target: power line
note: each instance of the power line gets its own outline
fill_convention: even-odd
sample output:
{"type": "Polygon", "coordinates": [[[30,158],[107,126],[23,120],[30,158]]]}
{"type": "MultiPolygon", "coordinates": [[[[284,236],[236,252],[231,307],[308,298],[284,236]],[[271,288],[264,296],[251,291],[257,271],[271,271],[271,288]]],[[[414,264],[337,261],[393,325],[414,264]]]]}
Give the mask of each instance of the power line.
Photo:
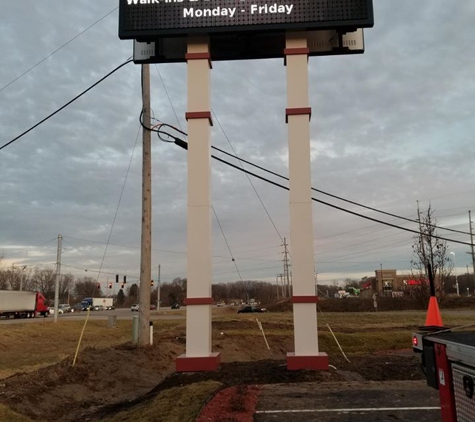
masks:
{"type": "Polygon", "coordinates": [[[177,121],[177,123],[181,130],[181,125],[176,111],[174,107],[169,94],[166,86],[163,79],[161,74],[158,68],[157,64],[155,64],[155,67],[158,74],[162,83],[164,89],[169,102],[172,108],[172,110],[174,114],[177,121]]]}
{"type": "MultiPolygon", "coordinates": [[[[282,243],[284,241],[277,227],[262,199],[254,185],[250,177],[246,173],[246,176],[249,182],[264,210],[271,223],[279,237],[282,243]]],[[[229,138],[223,128],[218,118],[213,110],[212,111],[214,116],[220,128],[229,144],[235,155],[236,157],[236,152],[229,138]]],[[[242,168],[244,169],[242,162],[240,162],[242,168]]],[[[213,149],[217,149],[216,148],[212,146],[213,149]]]]}
{"type": "Polygon", "coordinates": [[[212,209],[223,237],[231,257],[232,261],[233,262],[240,279],[242,281],[241,273],[240,272],[234,257],[232,253],[231,249],[226,237],[223,229],[217,215],[213,206],[212,205],[212,209]]]}
{"type": "MultiPolygon", "coordinates": [[[[85,268],[82,268],[64,264],[61,265],[64,267],[70,268],[86,272],[96,273],[102,274],[111,275],[115,275],[118,273],[116,272],[106,272],[101,270],[97,270],[85,268]]],[[[127,277],[139,280],[139,278],[138,276],[128,275],[127,276],[127,277]]],[[[98,279],[97,278],[96,283],[98,283],[98,279]]]]}
{"type": "Polygon", "coordinates": [[[123,195],[130,171],[135,151],[139,137],[141,127],[139,127],[136,137],[135,143],[133,148],[124,180],[124,181],[115,212],[114,216],[109,233],[106,245],[100,266],[99,272],[97,278],[98,281],[101,273],[109,245],[109,244],[115,224],[123,195]]]}
{"type": "Polygon", "coordinates": [[[71,100],[39,122],[10,141],[0,147],[0,151],[3,149],[24,136],[34,129],[42,124],[71,104],[81,97],[96,86],[127,64],[132,62],[133,60],[129,59],[123,63],[110,72],[88,88],[75,97],[71,100]]]}
{"type": "MultiPolygon", "coordinates": [[[[0,258],[6,258],[10,259],[11,256],[13,255],[13,256],[23,252],[21,249],[21,251],[13,252],[12,254],[6,255],[4,254],[3,249],[1,254],[0,252],[0,258]]],[[[57,237],[54,238],[30,247],[32,248],[36,248],[40,246],[42,246],[53,241],[57,241],[57,237]]],[[[28,253],[28,250],[25,252],[28,253]]]]}
{"type": "MultiPolygon", "coordinates": [[[[165,142],[174,143],[186,150],[188,149],[187,142],[180,139],[163,130],[164,127],[168,127],[186,136],[186,133],[168,124],[160,124],[158,129],[150,128],[145,127],[141,121],[142,126],[148,130],[156,132],[161,140],[165,142]],[[173,141],[164,140],[160,135],[162,134],[166,135],[173,139],[173,141]]],[[[419,221],[380,210],[349,200],[312,187],[312,190],[339,200],[346,202],[383,214],[410,222],[419,224],[419,221]]],[[[226,155],[236,159],[241,163],[242,172],[248,173],[242,166],[242,162],[246,163],[263,171],[288,181],[288,178],[270,170],[234,155],[214,146],[210,147],[226,155]]],[[[461,234],[469,235],[469,233],[453,229],[446,228],[434,225],[427,224],[427,226],[461,234]]],[[[212,157],[238,169],[240,168],[216,157],[212,155],[212,157]]],[[[261,177],[253,173],[249,173],[259,178],[261,177]]],[[[269,179],[261,178],[263,180],[267,180],[269,179]]],[[[376,222],[380,220],[372,220],[376,222]]],[[[317,200],[314,197],[313,200],[317,200]]],[[[277,184],[275,185],[282,186],[277,184]]]]}
{"type": "Polygon", "coordinates": [[[118,9],[118,6],[103,16],[88,27],[82,31],[65,43],[48,55],[31,67],[15,78],[0,89],[0,93],[1,92],[8,87],[35,68],[66,46],[86,32],[104,19],[118,9]]]}
{"type": "MultiPolygon", "coordinates": [[[[316,202],[330,207],[352,215],[385,225],[391,227],[395,228],[419,235],[420,235],[420,231],[418,231],[403,227],[367,216],[358,213],[338,206],[312,197],[312,200],[316,202]]],[[[278,183],[237,166],[211,154],[211,157],[225,164],[238,170],[246,173],[261,180],[273,185],[289,191],[289,188],[278,183]]],[[[471,243],[464,242],[446,238],[439,236],[426,235],[434,238],[464,245],[471,246],[471,243]]],[[[175,144],[187,150],[187,144],[185,141],[175,138],[175,144]]]]}
{"type": "MultiPolygon", "coordinates": [[[[418,223],[418,220],[412,219],[387,212],[355,202],[327,192],[317,189],[312,187],[311,189],[316,192],[357,206],[373,211],[386,215],[414,223],[418,223]]],[[[288,181],[288,178],[277,173],[243,159],[235,155],[229,153],[223,150],[213,146],[212,148],[224,154],[239,160],[252,166],[278,177],[288,181]]],[[[469,234],[468,232],[452,229],[442,227],[434,225],[428,225],[428,226],[445,230],[461,234],[469,234]]]]}

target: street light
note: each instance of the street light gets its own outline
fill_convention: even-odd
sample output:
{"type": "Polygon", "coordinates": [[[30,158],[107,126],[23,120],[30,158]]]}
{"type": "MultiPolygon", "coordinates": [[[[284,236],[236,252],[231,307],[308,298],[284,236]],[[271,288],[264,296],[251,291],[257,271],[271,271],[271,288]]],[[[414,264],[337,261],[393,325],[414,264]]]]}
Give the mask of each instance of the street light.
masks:
{"type": "Polygon", "coordinates": [[[456,259],[455,254],[454,252],[450,252],[450,255],[453,255],[454,259],[454,268],[455,276],[456,288],[456,292],[458,296],[460,295],[459,291],[459,287],[457,275],[456,264],[456,259]]]}

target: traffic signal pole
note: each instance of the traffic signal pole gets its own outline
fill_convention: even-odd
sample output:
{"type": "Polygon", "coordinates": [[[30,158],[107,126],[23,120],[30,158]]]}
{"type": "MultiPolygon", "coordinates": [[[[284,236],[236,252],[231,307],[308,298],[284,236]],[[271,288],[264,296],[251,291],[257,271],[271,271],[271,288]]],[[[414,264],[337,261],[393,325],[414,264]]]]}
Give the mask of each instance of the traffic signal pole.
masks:
{"type": "Polygon", "coordinates": [[[138,345],[143,346],[150,345],[150,301],[151,287],[150,283],[151,277],[151,131],[145,128],[150,128],[151,122],[150,95],[150,70],[148,64],[142,64],[142,84],[143,114],[143,152],[142,187],[142,223],[141,246],[141,266],[139,296],[139,322],[138,345]]]}

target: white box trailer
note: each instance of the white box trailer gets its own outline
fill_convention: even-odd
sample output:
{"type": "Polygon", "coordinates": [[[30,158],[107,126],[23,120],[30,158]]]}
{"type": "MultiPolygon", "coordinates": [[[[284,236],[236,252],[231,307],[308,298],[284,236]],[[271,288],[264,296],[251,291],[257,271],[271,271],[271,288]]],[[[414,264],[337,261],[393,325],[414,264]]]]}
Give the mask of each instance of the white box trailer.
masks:
{"type": "Polygon", "coordinates": [[[1,290],[0,293],[0,316],[4,316],[8,317],[13,316],[18,318],[21,317],[34,317],[38,312],[45,316],[49,314],[48,308],[45,304],[45,298],[41,293],[35,292],[23,291],[1,290]]]}
{"type": "Polygon", "coordinates": [[[101,306],[105,309],[103,310],[109,310],[113,309],[113,298],[92,298],[92,304],[93,308],[97,306],[101,306]]]}

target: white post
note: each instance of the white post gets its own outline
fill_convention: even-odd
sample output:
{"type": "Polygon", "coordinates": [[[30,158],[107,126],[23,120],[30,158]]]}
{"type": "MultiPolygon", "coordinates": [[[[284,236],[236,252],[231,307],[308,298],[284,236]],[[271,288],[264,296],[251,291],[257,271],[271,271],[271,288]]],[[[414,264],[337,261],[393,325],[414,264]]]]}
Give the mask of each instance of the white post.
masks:
{"type": "Polygon", "coordinates": [[[187,246],[188,258],[187,266],[186,331],[186,354],[176,358],[176,370],[180,372],[216,370],[219,365],[219,353],[212,353],[211,348],[212,333],[211,328],[211,306],[212,302],[211,291],[212,278],[211,237],[211,148],[210,144],[212,120],[211,115],[210,73],[211,63],[209,49],[209,41],[207,37],[189,37],[186,57],[188,70],[188,111],[186,115],[188,126],[188,232],[187,246]]]}
{"type": "Polygon", "coordinates": [[[315,292],[313,242],[313,234],[310,157],[310,124],[311,110],[309,106],[308,89],[308,58],[307,33],[288,32],[286,36],[287,97],[288,103],[286,111],[286,117],[288,125],[290,197],[290,224],[293,278],[292,300],[294,317],[294,335],[295,353],[287,353],[287,368],[292,370],[301,369],[328,369],[328,356],[324,353],[319,353],[318,345],[316,305],[318,298],[315,292]]]}

